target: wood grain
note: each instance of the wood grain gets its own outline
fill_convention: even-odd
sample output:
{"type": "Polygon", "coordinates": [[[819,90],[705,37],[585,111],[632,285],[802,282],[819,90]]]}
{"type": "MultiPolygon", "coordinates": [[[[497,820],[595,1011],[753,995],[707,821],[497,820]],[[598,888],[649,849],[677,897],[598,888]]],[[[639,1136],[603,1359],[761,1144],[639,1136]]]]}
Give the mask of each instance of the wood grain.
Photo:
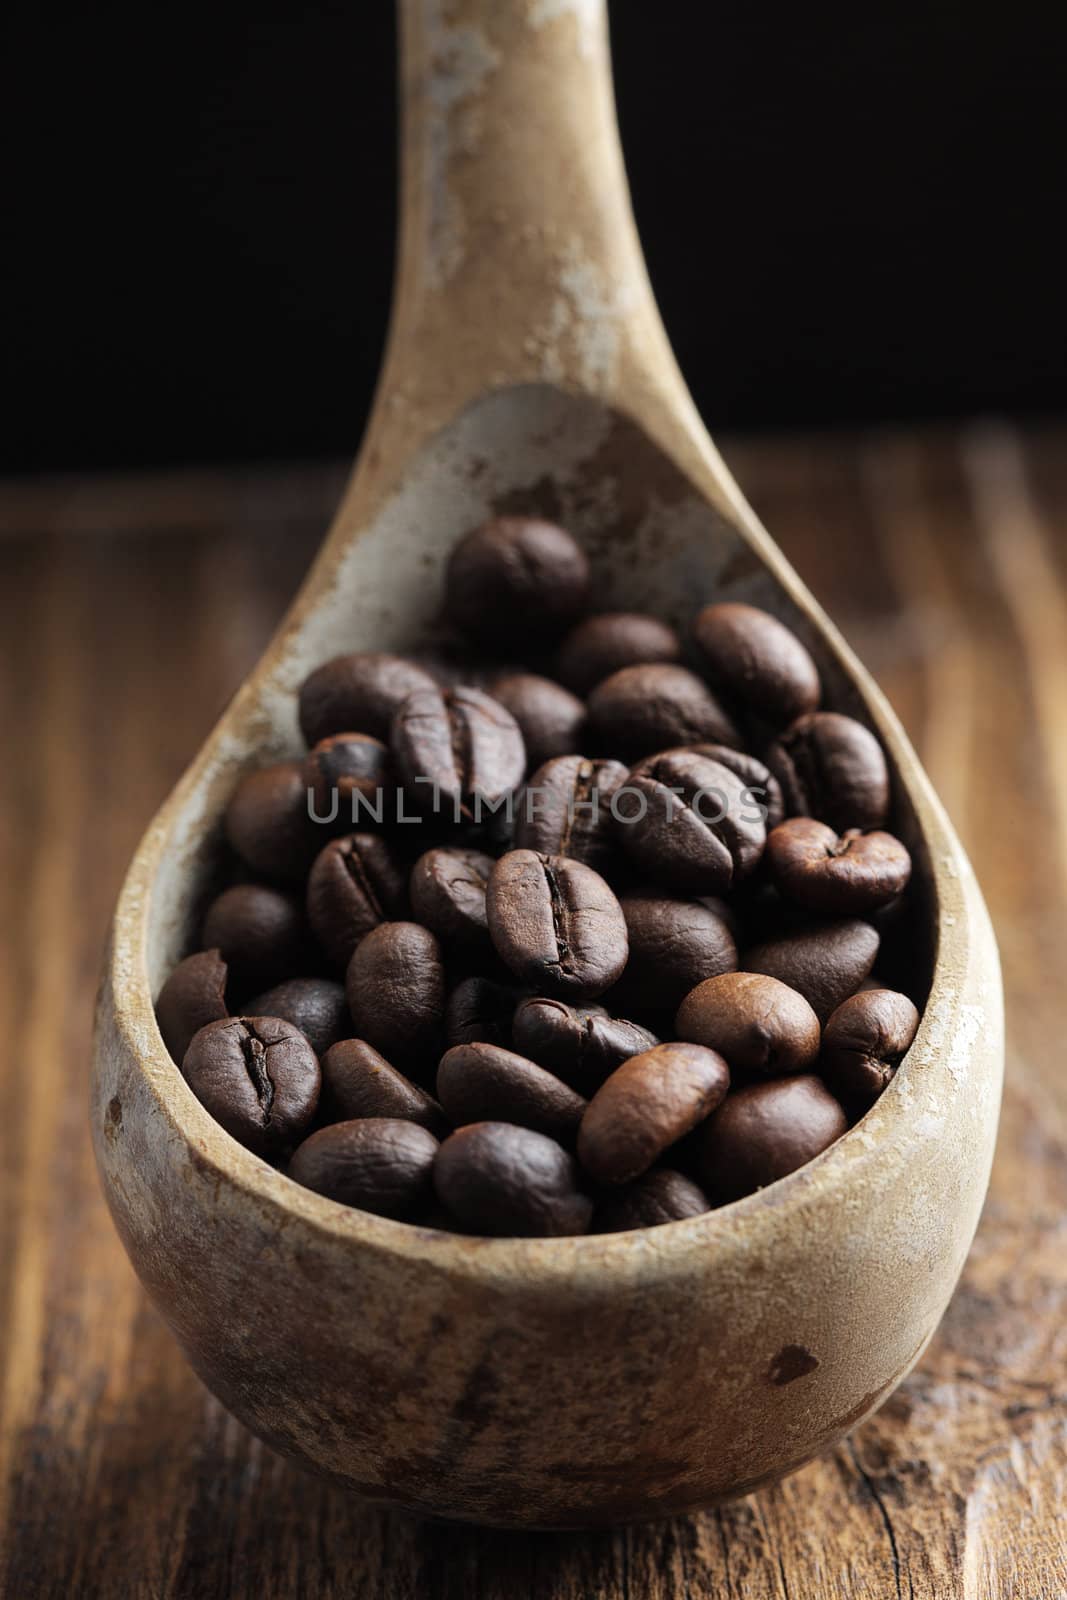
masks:
{"type": "Polygon", "coordinates": [[[501,1535],[435,1526],[368,1509],[273,1457],[202,1391],[132,1276],[98,1195],[84,1120],[89,1027],[100,945],[121,874],[143,825],[270,634],[318,539],[340,479],[335,471],[205,476],[199,483],[71,483],[0,487],[0,630],[6,657],[0,692],[5,737],[0,887],[9,939],[0,989],[4,1115],[0,1120],[0,1593],[17,1596],[495,1597],[770,1597],[911,1596],[1059,1600],[1067,1590],[1067,1083],[1062,1064],[1060,952],[1067,946],[1067,461],[1064,430],[1050,427],[1020,437],[1009,429],[730,445],[725,452],[756,509],[894,700],[971,853],[999,932],[1009,1005],[1009,1082],[992,1192],[965,1278],[930,1352],[885,1409],[830,1455],[778,1486],[704,1517],[599,1535],[501,1535]]]}

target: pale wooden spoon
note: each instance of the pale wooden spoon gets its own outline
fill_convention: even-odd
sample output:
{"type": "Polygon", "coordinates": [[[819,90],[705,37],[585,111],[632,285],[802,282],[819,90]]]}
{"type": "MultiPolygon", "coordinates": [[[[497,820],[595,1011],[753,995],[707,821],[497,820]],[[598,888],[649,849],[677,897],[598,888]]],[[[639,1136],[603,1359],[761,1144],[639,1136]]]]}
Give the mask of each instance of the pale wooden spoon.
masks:
{"type": "Polygon", "coordinates": [[[656,315],[631,215],[614,120],[603,0],[405,0],[403,222],[393,327],[372,421],[354,474],[324,549],[270,649],[149,829],[122,889],[103,983],[96,1040],[91,1121],[106,1195],[135,1268],[206,1384],[261,1437],[366,1494],[441,1515],[505,1525],[577,1525],[701,1506],[792,1470],[876,1407],[914,1364],[938,1323],[969,1248],[988,1179],[1002,1071],[1001,995],[995,943],[971,869],[892,711],[749,510],[699,422],[656,315]],[[558,517],[588,545],[604,605],[637,604],[682,619],[710,595],[750,598],[787,618],[817,651],[831,702],[864,715],[884,739],[937,942],[930,1000],[908,1061],[864,1121],[808,1168],[748,1199],[691,1221],[636,1234],[545,1241],[475,1240],[418,1229],[343,1208],[297,1186],[234,1143],[196,1102],[159,1039],[151,999],[194,934],[194,915],[218,848],[218,816],[241,768],[298,748],[293,692],[309,668],[344,648],[420,646],[434,631],[444,556],[459,533],[500,507],[535,507],[558,517]]]}

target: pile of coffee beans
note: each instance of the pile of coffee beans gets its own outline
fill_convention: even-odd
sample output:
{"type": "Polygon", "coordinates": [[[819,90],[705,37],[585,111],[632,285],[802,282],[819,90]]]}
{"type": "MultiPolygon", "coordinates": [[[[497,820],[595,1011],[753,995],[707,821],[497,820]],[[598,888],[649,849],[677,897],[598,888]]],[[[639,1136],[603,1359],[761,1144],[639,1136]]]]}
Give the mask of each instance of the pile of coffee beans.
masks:
{"type": "Polygon", "coordinates": [[[698,609],[685,638],[653,615],[593,611],[587,557],[564,529],[532,518],[501,517],[468,534],[450,554],[444,607],[466,665],[358,651],[323,663],[300,688],[299,714],[308,754],[245,774],[224,816],[232,867],[201,919],[200,948],[179,964],[157,998],[159,1029],[193,1092],[234,1139],[318,1193],[383,1216],[473,1234],[554,1236],[650,1227],[697,1215],[788,1175],[830,1146],[885,1088],[914,1037],[920,1014],[902,987],[882,978],[909,943],[909,850],[890,832],[891,784],[880,742],[860,721],[821,707],[821,678],[805,645],[775,617],[744,603],[715,602],[698,609]]]}

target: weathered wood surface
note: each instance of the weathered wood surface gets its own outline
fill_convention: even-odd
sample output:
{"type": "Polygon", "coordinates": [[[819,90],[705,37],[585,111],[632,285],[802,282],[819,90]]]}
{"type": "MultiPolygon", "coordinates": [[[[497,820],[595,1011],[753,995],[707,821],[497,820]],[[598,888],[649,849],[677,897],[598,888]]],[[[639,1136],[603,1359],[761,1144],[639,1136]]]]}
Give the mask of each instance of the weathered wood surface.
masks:
{"type": "Polygon", "coordinates": [[[5,731],[0,866],[6,953],[0,988],[0,1593],[17,1597],[456,1597],[656,1597],[837,1600],[842,1596],[1055,1600],[1067,1595],[1067,1080],[1062,1039],[1067,911],[1067,431],[1047,426],[1022,437],[1004,429],[729,445],[726,454],[759,512],[895,701],[972,855],[999,931],[1009,1007],[1009,1080],[991,1196],[964,1280],[929,1354],[886,1408],[833,1453],[775,1488],[696,1519],[590,1536],[507,1535],[433,1526],[366,1508],[271,1456],[202,1390],[139,1288],[114,1236],[96,1186],[84,1121],[90,1019],[101,941],[121,873],[141,829],[266,639],[314,548],[342,479],[339,472],[206,473],[183,479],[0,486],[0,704],[5,731]]]}

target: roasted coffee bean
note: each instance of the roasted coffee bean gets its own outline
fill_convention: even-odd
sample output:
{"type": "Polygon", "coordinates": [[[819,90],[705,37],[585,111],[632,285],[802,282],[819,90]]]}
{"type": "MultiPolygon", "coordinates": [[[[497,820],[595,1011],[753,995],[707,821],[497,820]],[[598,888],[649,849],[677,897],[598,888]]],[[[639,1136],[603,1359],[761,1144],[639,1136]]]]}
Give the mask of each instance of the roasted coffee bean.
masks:
{"type": "Polygon", "coordinates": [[[309,814],[307,789],[300,761],[285,761],[246,773],[239,782],[225,811],[224,824],[227,840],[244,863],[261,876],[285,883],[298,883],[304,878],[316,852],[323,843],[322,830],[314,824],[309,814]]]}
{"type": "Polygon", "coordinates": [[[832,922],[814,923],[751,947],[744,954],[741,964],[744,970],[774,977],[805,996],[822,1023],[847,998],[856,991],[870,971],[878,954],[880,938],[869,922],[857,919],[841,919],[832,922]]]}
{"type": "Polygon", "coordinates": [[[523,981],[543,992],[593,999],[618,979],[627,963],[626,924],[617,898],[604,880],[588,866],[564,857],[541,855],[531,850],[515,850],[500,858],[490,875],[487,893],[488,929],[501,960],[523,981]]]}
{"type": "Polygon", "coordinates": [[[649,1030],[630,1021],[610,1016],[601,1005],[573,1006],[554,998],[532,997],[523,1001],[515,1011],[512,1027],[515,1049],[542,1065],[583,1095],[593,1092],[615,1068],[630,1057],[646,1051],[661,1041],[649,1030]]]}
{"type": "Polygon", "coordinates": [[[726,1096],[730,1081],[728,1065],[717,1052],[698,1045],[678,1042],[661,1044],[621,1064],[590,1100],[578,1133],[577,1153],[584,1169],[599,1183],[621,1184],[639,1176],[668,1148],[697,1126],[726,1096]]]}
{"type": "Polygon", "coordinates": [[[765,752],[765,760],[781,786],[788,816],[811,816],[839,831],[855,828],[868,830],[881,828],[889,817],[890,786],[886,759],[877,738],[863,725],[847,716],[829,712],[815,712],[797,719],[765,752]]]}
{"type": "Polygon", "coordinates": [[[321,1057],[337,1040],[345,1037],[350,1025],[344,989],[341,984],[325,978],[307,977],[290,979],[258,996],[247,1004],[245,1010],[254,1015],[278,1017],[299,1029],[306,1037],[317,1055],[321,1057]]]}
{"type": "Polygon", "coordinates": [[[632,1183],[607,1194],[595,1207],[592,1231],[600,1233],[619,1232],[659,1226],[705,1213],[711,1208],[708,1198],[693,1180],[680,1173],[666,1168],[657,1168],[647,1172],[632,1183]]]}
{"type": "Polygon", "coordinates": [[[681,665],[654,663],[624,667],[597,685],[588,701],[589,725],[601,751],[632,761],[669,748],[706,742],[740,743],[740,738],[730,718],[701,679],[681,665]]]}
{"type": "Polygon", "coordinates": [[[740,1198],[795,1171],[833,1144],[846,1130],[849,1123],[841,1106],[816,1076],[800,1075],[753,1084],[734,1091],[701,1128],[695,1139],[701,1179],[709,1194],[722,1203],[740,1198]]]}
{"type": "Polygon", "coordinates": [[[525,745],[527,768],[532,769],[555,757],[565,756],[580,750],[586,715],[585,704],[567,689],[548,678],[530,673],[509,673],[494,678],[489,685],[489,694],[511,713],[519,727],[525,745]]]}
{"type": "Polygon", "coordinates": [[[603,680],[625,667],[648,663],[675,663],[681,658],[681,646],[676,630],[657,618],[643,613],[612,612],[590,616],[575,626],[561,644],[555,661],[559,679],[577,694],[586,696],[603,680]]]}
{"type": "Polygon", "coordinates": [[[434,933],[412,921],[384,922],[365,936],[354,952],[347,969],[346,992],[357,1034],[372,1044],[389,1060],[426,1081],[438,1060],[445,1005],[445,978],[441,946],[434,933]]]}
{"type": "Polygon", "coordinates": [[[445,1025],[446,1041],[450,1047],[478,1042],[509,1047],[512,1042],[512,1021],[520,995],[517,989],[481,975],[472,975],[461,980],[450,992],[446,1006],[445,1025]]]}
{"type": "Polygon", "coordinates": [[[846,1104],[860,1109],[870,1106],[892,1079],[904,1055],[911,1046],[919,1025],[919,1012],[907,996],[899,992],[883,989],[858,993],[842,1003],[829,1018],[824,1029],[820,1070],[829,1087],[846,1104]]]}
{"type": "Polygon", "coordinates": [[[180,1064],[194,1034],[208,1023],[224,1019],[229,1015],[226,997],[228,967],[217,948],[199,952],[182,960],[165,981],[156,1002],[157,1022],[165,1044],[174,1061],[180,1064]]]}
{"type": "Polygon", "coordinates": [[[509,1050],[486,1044],[459,1045],[447,1051],[439,1064],[436,1083],[438,1099],[454,1126],[486,1121],[501,1121],[538,1131],[566,1145],[572,1145],[588,1102],[562,1081],[532,1061],[509,1050]]]}
{"type": "Polygon", "coordinates": [[[411,796],[416,815],[438,814],[457,823],[486,820],[523,781],[526,759],[522,736],[516,721],[503,706],[479,690],[463,686],[453,689],[420,691],[406,699],[393,720],[390,743],[401,780],[411,796]]]}
{"type": "Polygon", "coordinates": [[[182,1072],[197,1098],[226,1131],[255,1154],[275,1159],[294,1145],[311,1123],[318,1104],[321,1081],[319,1062],[306,1037],[290,1023],[269,1016],[248,1016],[211,1022],[195,1034],[182,1061],[182,1072]]]}
{"type": "Polygon", "coordinates": [[[521,642],[551,640],[573,624],[586,608],[590,581],[589,560],[570,534],[554,524],[531,517],[498,517],[465,535],[451,551],[445,579],[445,604],[452,621],[465,632],[493,646],[511,649],[521,642]]]}
{"type": "Polygon", "coordinates": [[[407,907],[407,874],[390,844],[378,834],[357,832],[331,842],[318,855],[312,867],[307,886],[307,911],[309,923],[324,951],[336,968],[343,971],[360,940],[381,922],[402,917],[407,907]]]}
{"type": "Polygon", "coordinates": [[[839,836],[832,828],[812,818],[796,817],[780,824],[767,839],[767,866],[773,882],[784,896],[808,911],[841,915],[863,915],[889,903],[903,891],[911,876],[911,858],[903,843],[884,831],[862,832],[852,829],[839,836]]]}
{"type": "Polygon", "coordinates": [[[620,987],[626,1000],[638,1011],[646,1010],[672,1015],[686,994],[704,978],[735,970],[739,961],[736,944],[724,919],[702,902],[642,892],[624,895],[621,902],[629,937],[629,961],[620,987]]]}
{"type": "Polygon", "coordinates": [[[766,835],[762,815],[743,782],[724,766],[685,748],[663,752],[638,764],[616,796],[617,836],[628,856],[648,879],[691,894],[715,894],[725,891],[756,868],[762,854],[766,835]]]}
{"type": "Polygon", "coordinates": [[[677,1037],[715,1049],[725,1058],[733,1072],[770,1078],[804,1072],[814,1064],[820,1049],[820,1021],[802,995],[777,979],[756,973],[732,972],[704,980],[685,997],[676,1017],[677,1037]]]}
{"type": "Polygon", "coordinates": [[[368,734],[346,732],[332,735],[318,742],[305,758],[302,771],[305,788],[310,791],[315,817],[319,822],[356,828],[393,821],[396,814],[396,788],[388,749],[381,741],[368,734]]]}
{"type": "Polygon", "coordinates": [[[439,1138],[448,1130],[443,1112],[438,1102],[402,1074],[365,1040],[347,1037],[334,1044],[321,1058],[322,1083],[321,1116],[329,1122],[368,1118],[385,1118],[407,1120],[427,1128],[439,1138]]]}
{"type": "Polygon", "coordinates": [[[614,846],[616,824],[611,811],[612,799],[627,777],[627,768],[621,763],[607,759],[590,760],[577,754],[548,761],[533,773],[522,796],[515,833],[515,846],[545,854],[567,856],[599,870],[609,858],[614,846]]]}
{"type": "Polygon", "coordinates": [[[768,832],[779,824],[785,817],[784,802],[780,785],[763,762],[745,752],[720,744],[700,744],[689,747],[696,753],[715,761],[729,770],[739,779],[746,789],[746,805],[751,809],[750,800],[764,810],[764,825],[768,832]]]}
{"type": "Polygon", "coordinates": [[[706,605],[694,620],[692,631],[703,669],[712,685],[723,695],[727,703],[777,728],[818,707],[821,694],[820,678],[813,659],[795,634],[771,614],[744,603],[728,602],[706,605]]]}
{"type": "Polygon", "coordinates": [[[587,1233],[592,1213],[592,1201],[582,1189],[578,1164],[557,1142],[533,1130],[491,1121],[467,1125],[442,1142],[434,1164],[434,1183],[438,1197],[449,1212],[473,1232],[505,1236],[561,1236],[587,1233]]]}
{"type": "Polygon", "coordinates": [[[303,909],[295,895],[258,884],[239,884],[226,889],[213,900],[205,916],[201,942],[205,948],[217,948],[230,970],[231,980],[244,989],[264,986],[309,969],[309,937],[303,909]]]}
{"type": "Polygon", "coordinates": [[[343,1122],[321,1129],[307,1138],[294,1153],[287,1174],[299,1184],[326,1197],[364,1211],[399,1220],[412,1220],[429,1207],[433,1197],[432,1170],[439,1146],[436,1138],[425,1128],[409,1120],[378,1118],[343,1122]]]}
{"type": "Polygon", "coordinates": [[[300,728],[309,747],[334,734],[360,732],[386,741],[394,714],[411,693],[436,687],[432,675],[414,661],[381,652],[354,652],[331,659],[313,672],[304,682],[299,695],[300,728]]]}
{"type": "Polygon", "coordinates": [[[490,950],[486,905],[486,887],[494,862],[491,856],[472,849],[439,847],[427,851],[416,861],[410,876],[409,893],[413,916],[453,948],[465,951],[490,950]]]}

